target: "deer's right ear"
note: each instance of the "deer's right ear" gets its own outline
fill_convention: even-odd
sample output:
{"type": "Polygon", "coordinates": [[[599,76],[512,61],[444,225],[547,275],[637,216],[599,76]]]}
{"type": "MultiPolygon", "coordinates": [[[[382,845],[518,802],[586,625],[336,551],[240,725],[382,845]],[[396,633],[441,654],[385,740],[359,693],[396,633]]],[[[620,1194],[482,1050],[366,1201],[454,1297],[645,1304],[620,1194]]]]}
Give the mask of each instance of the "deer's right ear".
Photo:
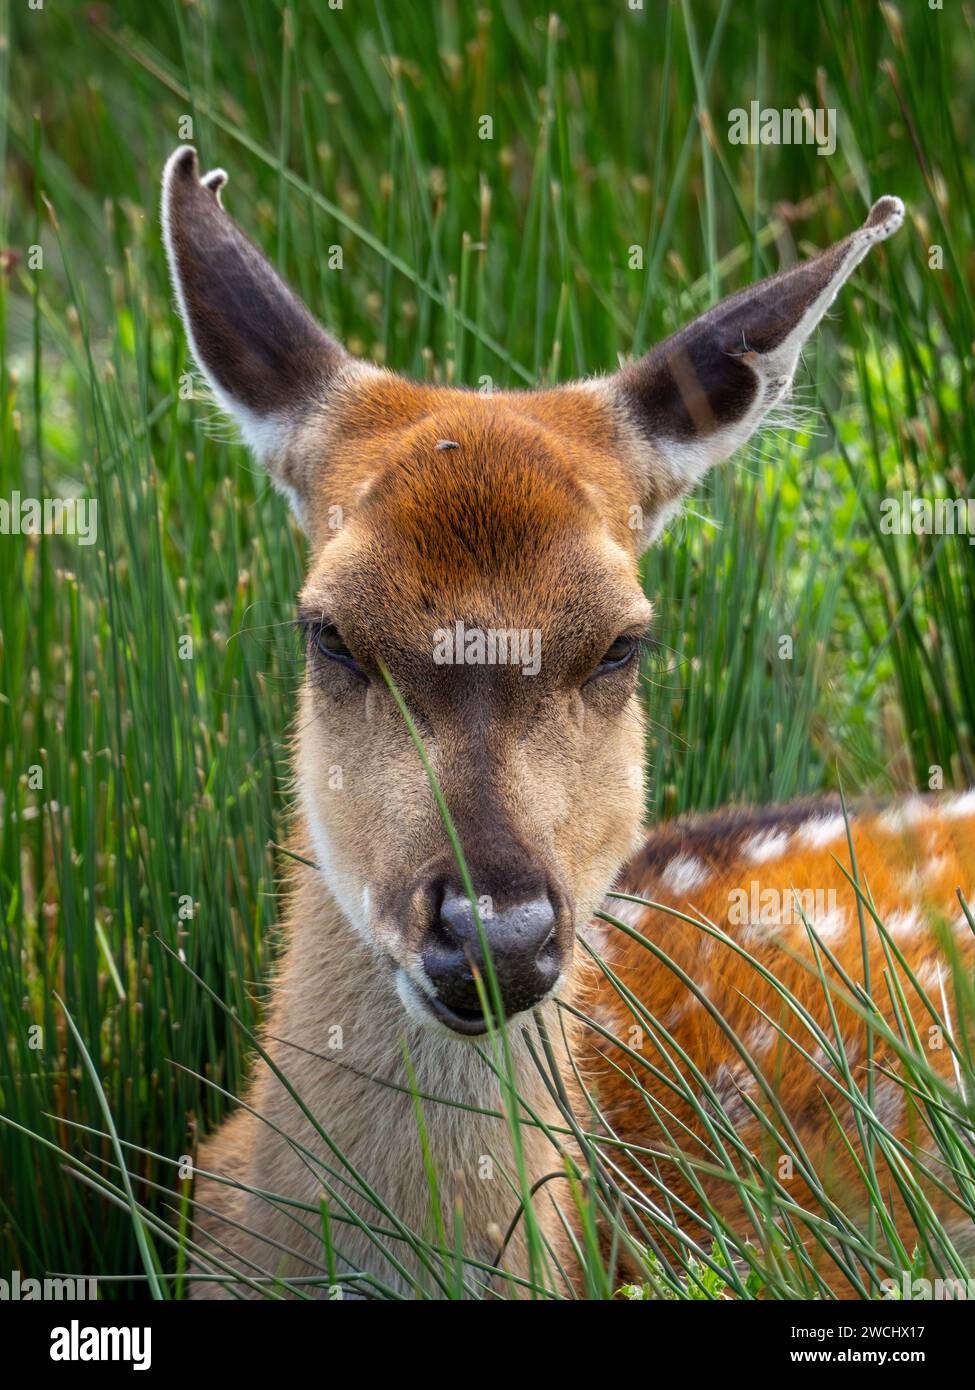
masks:
{"type": "Polygon", "coordinates": [[[589,387],[608,398],[630,448],[643,544],[651,542],[707,470],[731,456],[761,425],[770,410],[789,391],[803,345],[828,310],[845,281],[873,247],[892,235],[904,221],[904,206],[899,198],[885,195],[874,204],[864,224],[841,241],[798,266],[750,286],[718,304],[642,358],[606,379],[593,381],[589,387]]]}
{"type": "Polygon", "coordinates": [[[246,443],[266,466],[275,484],[288,496],[300,520],[304,520],[304,480],[288,459],[288,440],[309,411],[326,400],[329,389],[352,369],[365,369],[321,328],[263,255],[223,209],[219,194],[228,177],[217,168],[201,179],[195,149],[183,145],[167,161],[162,184],[162,228],[171,277],[192,353],[221,407],[237,422],[246,443]]]}

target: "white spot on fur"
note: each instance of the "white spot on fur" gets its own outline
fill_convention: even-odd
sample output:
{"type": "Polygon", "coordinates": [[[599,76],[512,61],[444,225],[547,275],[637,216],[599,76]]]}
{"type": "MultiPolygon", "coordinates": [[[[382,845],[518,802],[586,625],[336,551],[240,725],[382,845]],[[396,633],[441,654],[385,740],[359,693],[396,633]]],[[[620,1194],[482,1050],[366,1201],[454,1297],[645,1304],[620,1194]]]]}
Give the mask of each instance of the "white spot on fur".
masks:
{"type": "Polygon", "coordinates": [[[664,1017],[660,1020],[664,1027],[670,1031],[688,1012],[695,998],[688,991],[685,997],[673,1003],[664,1017]]]}
{"type": "Polygon", "coordinates": [[[943,968],[942,963],[938,957],[932,957],[921,964],[914,972],[918,983],[926,992],[940,987],[943,976],[943,968]]]}
{"type": "Polygon", "coordinates": [[[824,847],[846,834],[846,823],[842,815],[832,815],[827,817],[818,817],[806,822],[797,832],[797,837],[803,846],[815,849],[824,847]]]}
{"type": "Polygon", "coordinates": [[[924,865],[923,872],[924,878],[929,881],[940,878],[947,868],[948,862],[947,857],[942,855],[935,855],[924,865]]]}
{"type": "Polygon", "coordinates": [[[612,1008],[600,1000],[598,996],[589,1010],[589,1015],[593,1023],[599,1026],[613,1037],[617,1036],[616,1030],[618,1021],[612,1008]]]}
{"type": "Polygon", "coordinates": [[[766,1056],[773,1050],[778,1036],[772,1026],[767,1022],[763,1020],[751,1028],[743,1039],[744,1046],[751,1055],[757,1058],[766,1056]]]}
{"type": "Polygon", "coordinates": [[[932,815],[931,808],[919,797],[913,796],[891,808],[878,818],[880,826],[891,833],[901,833],[922,823],[932,815]]]}
{"type": "Polygon", "coordinates": [[[897,910],[893,912],[884,920],[884,924],[891,937],[895,940],[904,940],[914,936],[920,931],[923,925],[923,918],[917,908],[912,908],[908,910],[897,910]]]}
{"type": "Polygon", "coordinates": [[[767,943],[786,928],[796,925],[790,920],[783,924],[781,914],[769,914],[768,920],[750,922],[742,934],[741,940],[744,946],[767,943]]]}
{"type": "Polygon", "coordinates": [[[874,1112],[881,1124],[888,1130],[896,1130],[902,1121],[904,1110],[904,1090],[894,1081],[889,1078],[883,1078],[877,1083],[874,1094],[874,1112]]]}
{"type": "MultiPolygon", "coordinates": [[[[607,914],[615,918],[626,925],[638,930],[644,930],[646,926],[646,916],[648,909],[644,904],[610,897],[605,906],[607,914]]],[[[610,926],[608,932],[613,933],[610,926]]]]}
{"type": "Polygon", "coordinates": [[[924,898],[924,881],[918,868],[915,863],[907,875],[900,877],[900,891],[902,897],[913,900],[924,898]]]}
{"type": "Polygon", "coordinates": [[[817,936],[825,945],[833,945],[844,937],[848,929],[848,919],[846,911],[840,907],[820,917],[814,917],[811,922],[817,936]]]}
{"type": "Polygon", "coordinates": [[[770,831],[766,830],[749,837],[741,846],[741,855],[749,863],[762,863],[781,856],[785,851],[789,841],[789,835],[781,831],[770,831]]]}
{"type": "Polygon", "coordinates": [[[702,964],[713,959],[717,948],[717,942],[715,938],[706,932],[700,932],[698,942],[698,961],[702,964]]]}
{"type": "Polygon", "coordinates": [[[661,873],[660,878],[661,883],[674,894],[685,894],[703,885],[710,876],[708,868],[701,859],[690,855],[678,855],[667,864],[661,873]]]}
{"type": "Polygon", "coordinates": [[[975,789],[971,789],[948,799],[941,806],[942,814],[948,819],[958,819],[970,817],[975,817],[975,789]]]}
{"type": "MultiPolygon", "coordinates": [[[[753,1117],[742,1093],[748,1094],[754,1092],[757,1086],[757,1079],[743,1064],[732,1069],[727,1063],[722,1062],[712,1082],[712,1088],[724,1114],[728,1121],[736,1128],[748,1122],[753,1117]]],[[[714,1109],[705,1102],[705,1108],[714,1109]]]]}
{"type": "MultiPolygon", "coordinates": [[[[594,918],[583,931],[585,938],[604,959],[611,959],[615,950],[625,944],[625,939],[615,925],[594,918]]],[[[644,934],[647,927],[646,916],[648,909],[641,903],[611,897],[607,897],[601,906],[607,915],[644,934]]]]}

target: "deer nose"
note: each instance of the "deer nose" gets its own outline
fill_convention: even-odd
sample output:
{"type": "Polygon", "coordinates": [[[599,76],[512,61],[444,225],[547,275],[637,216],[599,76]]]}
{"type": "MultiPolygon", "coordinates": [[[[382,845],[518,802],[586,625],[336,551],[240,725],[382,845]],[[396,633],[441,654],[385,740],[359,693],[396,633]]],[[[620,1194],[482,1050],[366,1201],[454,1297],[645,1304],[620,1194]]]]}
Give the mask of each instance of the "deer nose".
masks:
{"type": "MultiPolygon", "coordinates": [[[[530,1008],[546,996],[559,978],[562,962],[556,931],[557,913],[549,895],[524,899],[498,910],[480,913],[482,923],[506,1018],[530,1008]]],[[[480,974],[489,1003],[491,996],[474,910],[466,893],[448,888],[444,893],[436,922],[427,934],[421,953],[424,970],[436,992],[435,1007],[442,1020],[462,1032],[484,1032],[482,1009],[473,972],[480,974]]]]}

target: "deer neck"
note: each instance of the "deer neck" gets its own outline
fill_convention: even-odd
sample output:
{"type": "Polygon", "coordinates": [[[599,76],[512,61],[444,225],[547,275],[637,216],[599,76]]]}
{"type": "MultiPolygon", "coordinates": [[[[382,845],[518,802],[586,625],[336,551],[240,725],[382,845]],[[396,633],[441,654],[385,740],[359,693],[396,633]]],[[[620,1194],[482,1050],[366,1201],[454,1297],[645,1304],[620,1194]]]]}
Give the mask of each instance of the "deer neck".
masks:
{"type": "MultiPolygon", "coordinates": [[[[429,1227],[432,1205],[425,1169],[424,1143],[436,1169],[446,1229],[450,1230],[458,1198],[463,1204],[465,1226],[477,1255],[490,1260],[518,1207],[509,1182],[518,1183],[519,1149],[529,1185],[564,1166],[546,1127],[564,1144],[566,1121],[532,1054],[546,1065],[537,1020],[523,1014],[507,1028],[507,1047],[518,1103],[505,1079],[504,1052],[484,1037],[467,1041],[411,1021],[396,992],[394,974],[345,916],[321,871],[296,863],[284,949],[267,1032],[267,1050],[335,1147],[410,1228],[421,1231],[429,1227]],[[513,1107],[521,1119],[516,1145],[508,1115],[513,1107]]],[[[297,1121],[305,1144],[321,1151],[320,1138],[295,1115],[294,1103],[269,1076],[256,1107],[292,1136],[297,1121]]],[[[556,1003],[548,1003],[541,1014],[565,1086],[571,1074],[556,1003]]],[[[509,1268],[522,1260],[522,1242],[516,1237],[504,1261],[509,1268]]],[[[563,1210],[571,1206],[564,1182],[563,1210]]]]}

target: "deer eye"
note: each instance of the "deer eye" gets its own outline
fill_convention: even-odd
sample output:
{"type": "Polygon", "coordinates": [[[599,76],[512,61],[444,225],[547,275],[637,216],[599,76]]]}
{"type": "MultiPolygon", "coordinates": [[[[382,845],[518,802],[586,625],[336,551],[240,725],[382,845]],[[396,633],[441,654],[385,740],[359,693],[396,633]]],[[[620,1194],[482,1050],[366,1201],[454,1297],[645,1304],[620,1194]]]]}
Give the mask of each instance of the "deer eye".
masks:
{"type": "Polygon", "coordinates": [[[621,667],[631,660],[640,645],[639,638],[635,636],[625,634],[616,638],[604,654],[594,674],[598,674],[621,667]]]}
{"type": "Polygon", "coordinates": [[[310,636],[315,648],[322,656],[347,666],[364,678],[364,674],[343,639],[337,627],[331,623],[312,628],[310,636]]]}

